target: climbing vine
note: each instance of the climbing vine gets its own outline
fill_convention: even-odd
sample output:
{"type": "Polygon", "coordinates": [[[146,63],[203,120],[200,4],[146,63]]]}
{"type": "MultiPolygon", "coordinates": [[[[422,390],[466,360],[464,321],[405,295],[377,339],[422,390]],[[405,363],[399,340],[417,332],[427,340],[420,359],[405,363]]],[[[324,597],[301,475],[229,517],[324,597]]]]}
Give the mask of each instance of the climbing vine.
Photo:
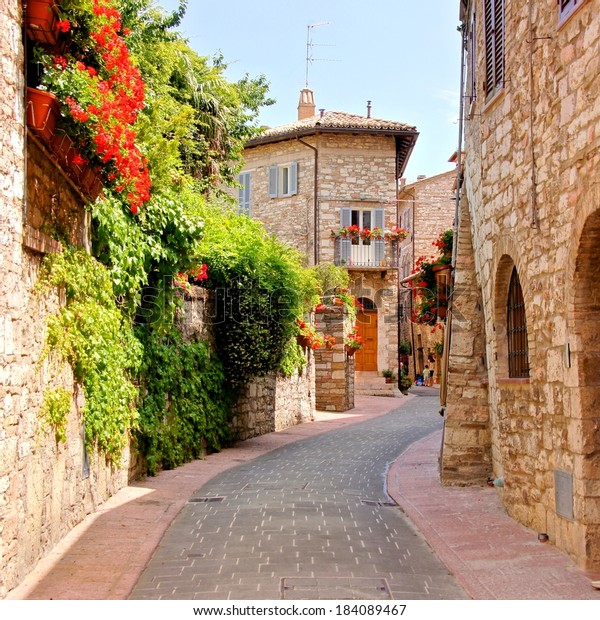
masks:
{"type": "MultiPolygon", "coordinates": [[[[83,387],[85,402],[82,414],[85,424],[85,439],[88,450],[98,449],[109,461],[118,462],[127,443],[137,416],[135,405],[137,390],[132,380],[139,367],[142,351],[139,343],[115,304],[112,284],[106,267],[81,250],[70,249],[60,254],[50,255],[43,262],[39,285],[42,292],[54,288],[65,295],[67,301],[58,314],[49,316],[45,355],[52,352],[71,367],[75,378],[83,387]]],[[[61,411],[48,400],[44,411],[61,411]]]]}
{"type": "Polygon", "coordinates": [[[202,342],[184,342],[180,332],[174,327],[169,333],[160,335],[155,332],[147,333],[142,337],[144,346],[144,362],[141,368],[141,385],[144,396],[140,409],[139,426],[136,432],[137,445],[145,458],[149,473],[153,475],[161,468],[170,469],[200,456],[205,448],[218,450],[229,438],[227,422],[232,402],[225,387],[225,377],[222,365],[216,356],[211,354],[207,345],[202,342]]]}

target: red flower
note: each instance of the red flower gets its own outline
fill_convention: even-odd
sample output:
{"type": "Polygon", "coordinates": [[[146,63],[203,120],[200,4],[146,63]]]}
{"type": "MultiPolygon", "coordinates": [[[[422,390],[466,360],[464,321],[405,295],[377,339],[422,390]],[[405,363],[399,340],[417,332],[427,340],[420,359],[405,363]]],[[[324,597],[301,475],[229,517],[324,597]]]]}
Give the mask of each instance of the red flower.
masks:
{"type": "Polygon", "coordinates": [[[56,23],[57,28],[63,33],[69,32],[71,25],[69,21],[65,19],[66,20],[61,20],[56,23]]]}

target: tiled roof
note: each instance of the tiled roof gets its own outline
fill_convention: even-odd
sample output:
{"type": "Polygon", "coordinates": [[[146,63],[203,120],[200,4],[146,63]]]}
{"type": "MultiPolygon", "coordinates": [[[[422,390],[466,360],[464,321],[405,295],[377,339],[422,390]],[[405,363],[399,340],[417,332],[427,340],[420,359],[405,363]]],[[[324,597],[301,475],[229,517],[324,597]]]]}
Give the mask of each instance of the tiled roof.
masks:
{"type": "Polygon", "coordinates": [[[297,135],[306,135],[314,132],[342,130],[357,130],[363,132],[374,131],[378,133],[392,133],[417,132],[416,127],[404,123],[360,116],[341,112],[331,111],[305,119],[281,126],[266,129],[258,136],[247,143],[248,146],[265,142],[273,141],[297,135]]]}

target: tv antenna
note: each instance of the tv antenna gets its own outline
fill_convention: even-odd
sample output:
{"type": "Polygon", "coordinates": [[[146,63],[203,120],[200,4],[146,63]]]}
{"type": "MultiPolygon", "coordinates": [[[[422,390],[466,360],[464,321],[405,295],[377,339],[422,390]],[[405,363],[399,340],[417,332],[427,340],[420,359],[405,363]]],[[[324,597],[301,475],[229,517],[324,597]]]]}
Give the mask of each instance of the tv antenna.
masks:
{"type": "Polygon", "coordinates": [[[309,68],[311,63],[315,61],[329,61],[334,62],[339,61],[334,59],[314,58],[313,55],[313,48],[317,46],[322,47],[334,47],[334,45],[328,44],[319,44],[313,43],[311,36],[311,30],[315,28],[329,25],[331,22],[321,22],[319,23],[311,24],[307,25],[306,64],[305,87],[308,88],[309,84],[309,68]]]}

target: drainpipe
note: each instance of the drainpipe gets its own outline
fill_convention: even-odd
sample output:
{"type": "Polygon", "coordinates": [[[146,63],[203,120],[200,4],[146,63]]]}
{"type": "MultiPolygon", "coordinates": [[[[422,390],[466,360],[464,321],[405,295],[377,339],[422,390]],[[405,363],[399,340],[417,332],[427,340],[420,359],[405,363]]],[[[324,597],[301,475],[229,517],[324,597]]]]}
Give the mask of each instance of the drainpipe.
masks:
{"type": "Polygon", "coordinates": [[[313,215],[314,219],[313,257],[314,265],[317,265],[319,260],[319,223],[318,218],[319,214],[318,209],[318,175],[319,153],[317,148],[298,137],[298,142],[314,151],[314,168],[313,207],[314,211],[313,215]]]}
{"type": "Polygon", "coordinates": [[[455,273],[458,251],[458,235],[460,224],[460,201],[462,174],[462,157],[464,106],[465,96],[464,92],[465,78],[465,57],[467,45],[466,25],[464,21],[458,28],[462,38],[461,55],[460,91],[458,145],[457,158],[457,175],[455,203],[455,214],[453,230],[453,245],[451,281],[451,293],[448,299],[448,304],[446,322],[446,327],[444,335],[444,351],[442,359],[442,367],[440,391],[440,414],[444,412],[446,406],[448,390],[447,385],[449,356],[451,341],[452,309],[455,273]]]}

